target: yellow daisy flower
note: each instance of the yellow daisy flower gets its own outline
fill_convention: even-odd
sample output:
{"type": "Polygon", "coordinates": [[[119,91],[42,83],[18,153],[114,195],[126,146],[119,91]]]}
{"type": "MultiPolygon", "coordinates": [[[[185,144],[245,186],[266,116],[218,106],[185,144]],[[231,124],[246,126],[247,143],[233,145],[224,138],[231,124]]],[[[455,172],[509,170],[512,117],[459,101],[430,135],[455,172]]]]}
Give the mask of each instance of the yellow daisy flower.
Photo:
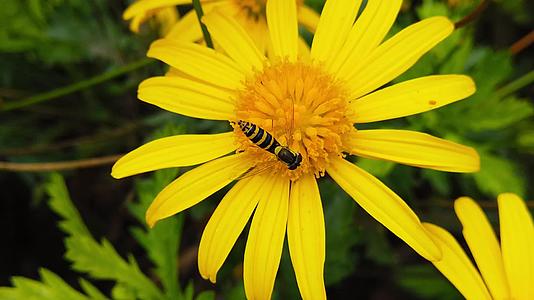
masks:
{"type": "Polygon", "coordinates": [[[179,17],[175,5],[184,2],[179,0],[137,0],[126,9],[123,14],[123,20],[130,20],[130,24],[129,27],[132,32],[138,33],[141,25],[142,24],[153,17],[155,18],[157,23],[160,27],[160,35],[163,36],[167,35],[178,21],[179,17]]]}
{"type": "Polygon", "coordinates": [[[523,200],[515,194],[505,193],[498,196],[498,204],[500,224],[500,245],[488,220],[476,202],[466,196],[455,200],[455,211],[463,226],[463,235],[474,258],[479,271],[474,267],[467,255],[452,235],[441,227],[431,224],[424,224],[442,250],[443,254],[443,260],[432,262],[467,299],[506,299],[525,300],[534,299],[534,227],[532,218],[523,200]]]}
{"type": "MultiPolygon", "coordinates": [[[[266,0],[200,0],[203,5],[203,10],[206,15],[213,9],[218,9],[222,13],[232,17],[244,28],[254,41],[262,53],[266,52],[269,47],[269,35],[268,31],[265,10],[266,0]]],[[[192,0],[139,0],[127,8],[122,16],[126,20],[132,19],[131,27],[138,28],[140,16],[145,16],[142,21],[155,12],[164,9],[178,5],[191,4],[192,0]]],[[[198,41],[202,39],[202,33],[199,26],[197,17],[193,9],[187,13],[171,28],[167,32],[166,37],[189,41],[198,41]]],[[[319,19],[319,15],[312,9],[304,5],[304,0],[292,0],[297,2],[297,16],[299,24],[303,26],[314,33],[319,19]]],[[[300,46],[305,46],[303,40],[299,40],[300,46]]]]}
{"type": "Polygon", "coordinates": [[[113,167],[112,176],[118,178],[163,168],[201,165],[185,173],[160,192],[147,211],[146,218],[149,225],[191,207],[235,180],[238,180],[222,200],[213,214],[201,238],[198,257],[201,276],[215,282],[217,273],[254,211],[246,247],[244,261],[244,284],[248,299],[270,299],[279,264],[286,232],[292,262],[303,299],[326,298],[323,271],[325,256],[325,230],[321,200],[316,179],[328,173],[354,200],[375,218],[427,259],[440,260],[441,251],[428,234],[416,215],[402,199],[377,179],[344,158],[348,154],[387,160],[414,166],[454,172],[471,172],[479,170],[479,157],[474,149],[421,133],[402,130],[356,130],[354,124],[385,120],[424,112],[467,97],[476,90],[470,77],[459,75],[436,75],[411,80],[374,91],[408,69],[425,53],[453,31],[453,24],[445,17],[433,17],[410,26],[382,43],[401,6],[401,0],[369,0],[361,15],[356,19],[362,1],[346,0],[326,1],[309,54],[299,52],[296,2],[284,0],[268,0],[266,7],[266,18],[274,56],[267,58],[236,20],[215,9],[203,19],[215,42],[221,46],[224,54],[199,44],[164,38],[152,44],[147,56],[161,60],[177,70],[173,76],[149,78],[139,85],[138,95],[141,100],[179,114],[196,118],[231,121],[233,131],[217,134],[183,135],[164,138],[146,144],[124,156],[113,167]]]}

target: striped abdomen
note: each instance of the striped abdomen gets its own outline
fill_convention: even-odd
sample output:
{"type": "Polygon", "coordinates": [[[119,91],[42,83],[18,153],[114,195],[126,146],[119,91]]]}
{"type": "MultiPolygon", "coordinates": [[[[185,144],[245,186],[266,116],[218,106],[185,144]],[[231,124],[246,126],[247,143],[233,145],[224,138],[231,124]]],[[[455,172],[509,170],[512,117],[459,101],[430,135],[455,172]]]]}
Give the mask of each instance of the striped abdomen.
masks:
{"type": "Polygon", "coordinates": [[[269,133],[263,129],[256,125],[250,122],[239,120],[238,124],[240,128],[247,138],[256,145],[261,148],[275,155],[278,159],[286,164],[290,170],[296,169],[300,164],[302,160],[302,155],[293,151],[287,147],[281,146],[279,142],[269,133]]]}

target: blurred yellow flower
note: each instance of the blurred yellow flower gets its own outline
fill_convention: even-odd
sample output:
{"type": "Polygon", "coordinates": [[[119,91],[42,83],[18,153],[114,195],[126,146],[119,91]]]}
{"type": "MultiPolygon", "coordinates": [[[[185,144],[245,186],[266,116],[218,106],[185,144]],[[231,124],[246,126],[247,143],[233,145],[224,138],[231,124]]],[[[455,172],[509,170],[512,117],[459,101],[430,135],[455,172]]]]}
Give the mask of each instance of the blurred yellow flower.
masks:
{"type": "MultiPolygon", "coordinates": [[[[200,0],[203,5],[203,10],[206,15],[213,9],[217,9],[222,13],[232,17],[244,28],[254,41],[259,50],[264,53],[269,49],[269,36],[266,18],[266,0],[200,0]]],[[[177,5],[191,4],[192,0],[139,0],[127,8],[122,16],[126,20],[132,20],[130,24],[132,31],[137,32],[139,24],[157,12],[172,8],[177,5]]],[[[195,11],[192,10],[187,13],[177,22],[173,23],[174,26],[167,27],[164,36],[185,41],[198,41],[202,39],[202,33],[200,29],[195,11]]],[[[297,16],[299,24],[303,26],[314,33],[320,16],[312,9],[304,5],[304,0],[294,0],[297,5],[297,16]]],[[[300,40],[301,46],[304,46],[304,42],[300,40]]]]}
{"type": "Polygon", "coordinates": [[[534,227],[532,218],[523,200],[514,194],[505,193],[498,196],[498,204],[500,224],[500,245],[488,220],[477,203],[470,198],[464,197],[457,199],[455,203],[455,211],[463,226],[463,235],[474,258],[479,271],[474,267],[467,255],[451,234],[441,227],[431,224],[424,224],[428,230],[434,237],[435,242],[441,247],[443,254],[443,260],[432,262],[467,299],[506,299],[525,300],[534,299],[534,227]]]}
{"type": "Polygon", "coordinates": [[[411,25],[382,43],[400,9],[402,0],[369,0],[361,15],[356,19],[362,1],[347,0],[327,1],[320,18],[310,53],[298,46],[297,2],[284,0],[269,0],[266,6],[266,21],[273,54],[267,58],[240,23],[221,10],[213,9],[203,20],[222,53],[198,44],[167,38],[152,43],[148,56],[156,58],[177,69],[172,76],[148,78],[139,87],[138,96],[141,100],[182,115],[203,119],[231,121],[233,131],[216,134],[184,135],[164,138],[146,144],[124,156],[113,167],[112,176],[118,178],[163,168],[202,165],[185,173],[165,188],[152,203],[145,216],[149,225],[191,207],[238,178],[236,183],[221,201],[207,225],[199,246],[199,269],[202,276],[215,282],[217,273],[254,211],[246,247],[244,262],[244,283],[248,299],[270,299],[287,230],[289,249],[299,288],[303,299],[324,299],[326,295],[323,278],[325,254],[325,229],[321,200],[316,179],[328,173],[359,205],[428,260],[440,260],[442,251],[432,240],[416,215],[401,198],[374,177],[344,158],[348,154],[387,160],[418,167],[455,172],[471,172],[479,170],[479,157],[474,149],[421,133],[403,130],[356,130],[354,124],[392,119],[427,111],[467,97],[475,92],[475,85],[469,77],[461,75],[434,75],[410,80],[373,92],[407,70],[423,55],[453,31],[453,25],[446,17],[433,17],[411,25]]]}
{"type": "Polygon", "coordinates": [[[141,25],[145,22],[154,17],[159,27],[161,37],[167,35],[177,22],[179,18],[175,5],[183,3],[184,0],[138,0],[127,8],[123,14],[123,20],[130,20],[129,29],[137,34],[141,25]]]}

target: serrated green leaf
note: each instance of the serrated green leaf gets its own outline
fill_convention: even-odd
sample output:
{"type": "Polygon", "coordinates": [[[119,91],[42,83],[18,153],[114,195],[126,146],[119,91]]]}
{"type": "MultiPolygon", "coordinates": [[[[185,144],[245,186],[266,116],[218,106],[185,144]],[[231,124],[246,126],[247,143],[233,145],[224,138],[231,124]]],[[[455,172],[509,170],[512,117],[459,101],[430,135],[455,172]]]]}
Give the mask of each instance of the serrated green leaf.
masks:
{"type": "Polygon", "coordinates": [[[86,273],[97,279],[102,279],[115,280],[134,290],[140,299],[161,299],[162,295],[158,288],[140,270],[132,256],[128,263],[118,254],[114,248],[107,240],[103,239],[100,244],[94,240],[83,223],[76,208],[73,205],[63,179],[58,173],[51,176],[47,187],[50,197],[50,207],[61,216],[64,218],[61,228],[70,236],[65,239],[65,246],[67,250],[65,257],[72,262],[72,269],[86,273]]]}
{"type": "Polygon", "coordinates": [[[75,290],[58,276],[52,272],[46,269],[41,269],[40,274],[43,282],[41,282],[27,278],[15,276],[11,278],[14,287],[4,287],[0,288],[0,299],[5,300],[89,300],[91,299],[75,290]]]}
{"type": "Polygon", "coordinates": [[[79,235],[82,236],[90,236],[90,233],[83,222],[79,213],[72,203],[66,186],[62,176],[58,173],[54,173],[49,176],[48,182],[45,187],[50,198],[49,203],[50,208],[56,213],[64,219],[58,222],[61,229],[66,233],[73,236],[79,235]]]}
{"type": "MultiPolygon", "coordinates": [[[[179,284],[177,271],[179,243],[180,244],[183,221],[183,215],[181,214],[161,221],[153,229],[148,229],[145,222],[145,213],[150,204],[160,191],[174,179],[175,179],[178,173],[178,168],[155,171],[150,178],[136,181],[136,190],[139,201],[128,205],[131,211],[141,224],[144,224],[143,228],[137,227],[132,228],[131,232],[147,252],[148,256],[155,265],[155,272],[162,282],[165,292],[165,296],[169,299],[177,299],[181,297],[181,293],[179,284]]],[[[170,124],[165,127],[154,134],[150,139],[155,139],[164,136],[182,133],[183,129],[170,124]]]]}
{"type": "Polygon", "coordinates": [[[117,300],[128,300],[135,299],[135,292],[129,287],[123,284],[116,284],[112,289],[111,293],[112,295],[112,299],[117,300]]]}
{"type": "Polygon", "coordinates": [[[104,294],[88,281],[80,277],[79,282],[81,287],[84,292],[93,300],[108,300],[108,298],[104,294]]]}

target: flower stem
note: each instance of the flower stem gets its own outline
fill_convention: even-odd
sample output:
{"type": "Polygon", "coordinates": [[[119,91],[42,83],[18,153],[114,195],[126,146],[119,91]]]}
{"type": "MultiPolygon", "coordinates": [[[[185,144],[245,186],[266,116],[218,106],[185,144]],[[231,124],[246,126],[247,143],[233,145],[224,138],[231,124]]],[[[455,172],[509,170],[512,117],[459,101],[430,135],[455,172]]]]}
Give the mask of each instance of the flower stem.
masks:
{"type": "Polygon", "coordinates": [[[202,21],[202,16],[204,15],[201,4],[200,5],[200,0],[193,0],[192,3],[197,16],[198,21],[202,31],[205,42],[208,47],[213,49],[213,43],[209,32],[206,26],[202,21]]]}
{"type": "Polygon", "coordinates": [[[459,21],[455,22],[455,29],[458,29],[472,22],[477,19],[488,6],[490,2],[489,0],[481,0],[478,6],[469,14],[463,18],[459,21]]]}
{"type": "Polygon", "coordinates": [[[84,168],[89,168],[112,164],[120,158],[123,154],[119,154],[115,155],[100,157],[85,159],[70,161],[51,162],[31,163],[22,163],[8,162],[0,161],[0,171],[25,172],[44,172],[57,171],[70,170],[84,168]]]}
{"type": "Polygon", "coordinates": [[[104,82],[154,62],[154,60],[146,58],[143,58],[99,75],[80,81],[70,85],[62,87],[26,98],[16,101],[9,102],[4,104],[0,104],[0,112],[13,110],[47,101],[85,89],[104,82]]]}
{"type": "Polygon", "coordinates": [[[503,98],[513,93],[530,84],[534,82],[534,71],[530,71],[530,72],[511,82],[497,90],[495,96],[501,98],[503,98]]]}

